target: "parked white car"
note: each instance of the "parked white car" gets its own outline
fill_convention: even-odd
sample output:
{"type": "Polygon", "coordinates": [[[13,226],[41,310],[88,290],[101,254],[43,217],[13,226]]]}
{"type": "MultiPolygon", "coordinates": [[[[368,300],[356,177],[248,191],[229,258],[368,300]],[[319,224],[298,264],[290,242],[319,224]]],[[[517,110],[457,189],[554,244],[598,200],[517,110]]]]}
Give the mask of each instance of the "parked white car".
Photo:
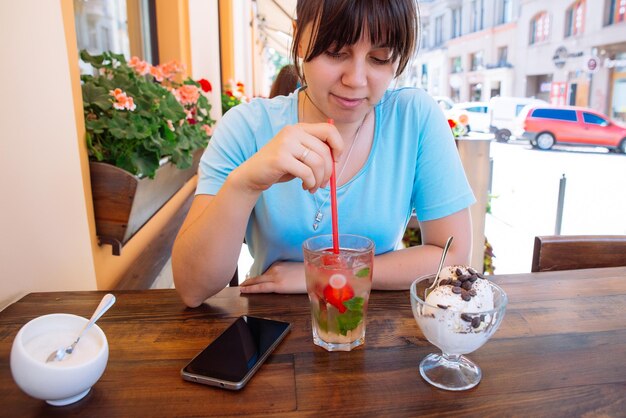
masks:
{"type": "Polygon", "coordinates": [[[545,101],[533,98],[517,97],[501,97],[497,96],[490,99],[488,106],[489,109],[490,131],[494,133],[497,141],[502,142],[506,142],[511,138],[512,134],[523,130],[521,125],[523,121],[519,116],[523,108],[530,105],[548,105],[545,101]]]}
{"type": "Polygon", "coordinates": [[[445,113],[451,109],[454,105],[454,103],[449,97],[445,96],[432,96],[439,106],[444,112],[445,113]]]}
{"type": "Polygon", "coordinates": [[[447,112],[447,117],[466,125],[468,131],[482,132],[489,133],[490,131],[490,121],[488,107],[488,102],[466,102],[456,104],[447,112]],[[468,123],[464,123],[466,119],[468,123]]]}
{"type": "Polygon", "coordinates": [[[467,112],[462,111],[458,110],[452,110],[455,104],[452,99],[446,96],[433,96],[433,98],[437,103],[444,113],[447,119],[451,119],[463,126],[467,126],[469,118],[467,112]]]}

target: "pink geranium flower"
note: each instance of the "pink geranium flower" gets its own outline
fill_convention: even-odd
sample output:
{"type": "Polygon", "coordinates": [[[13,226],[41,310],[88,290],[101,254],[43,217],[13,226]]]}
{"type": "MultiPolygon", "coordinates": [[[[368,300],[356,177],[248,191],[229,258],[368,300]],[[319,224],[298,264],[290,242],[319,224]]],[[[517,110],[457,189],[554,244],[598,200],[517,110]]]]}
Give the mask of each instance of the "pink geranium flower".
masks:
{"type": "Polygon", "coordinates": [[[124,109],[132,111],[136,109],[133,98],[129,96],[119,88],[117,88],[109,92],[110,95],[114,97],[115,101],[113,104],[113,107],[118,110],[124,110],[124,109]]]}
{"type": "Polygon", "coordinates": [[[185,70],[185,66],[181,64],[177,61],[174,60],[169,62],[162,64],[158,66],[164,78],[171,81],[180,73],[183,73],[185,70]]]}
{"type": "Polygon", "coordinates": [[[179,102],[184,105],[193,105],[199,100],[200,94],[198,87],[194,85],[187,84],[180,87],[180,88],[172,90],[173,93],[179,102]]]}
{"type": "Polygon", "coordinates": [[[164,75],[160,67],[158,66],[152,66],[150,69],[150,74],[154,77],[156,81],[161,82],[164,80],[164,75]]]}
{"type": "Polygon", "coordinates": [[[141,75],[145,75],[150,73],[151,69],[152,66],[148,63],[147,62],[142,60],[135,56],[131,58],[131,60],[127,64],[141,75]]]}

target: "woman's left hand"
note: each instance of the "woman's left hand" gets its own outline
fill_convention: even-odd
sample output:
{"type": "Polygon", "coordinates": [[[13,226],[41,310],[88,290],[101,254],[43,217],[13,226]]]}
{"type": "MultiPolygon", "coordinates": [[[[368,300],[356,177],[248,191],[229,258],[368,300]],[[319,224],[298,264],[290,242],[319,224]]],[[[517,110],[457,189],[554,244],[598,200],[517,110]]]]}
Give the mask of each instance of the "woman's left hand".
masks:
{"type": "Polygon", "coordinates": [[[241,293],[306,293],[306,284],[304,272],[304,266],[302,262],[276,262],[263,274],[259,276],[249,278],[240,284],[240,289],[241,293]]]}

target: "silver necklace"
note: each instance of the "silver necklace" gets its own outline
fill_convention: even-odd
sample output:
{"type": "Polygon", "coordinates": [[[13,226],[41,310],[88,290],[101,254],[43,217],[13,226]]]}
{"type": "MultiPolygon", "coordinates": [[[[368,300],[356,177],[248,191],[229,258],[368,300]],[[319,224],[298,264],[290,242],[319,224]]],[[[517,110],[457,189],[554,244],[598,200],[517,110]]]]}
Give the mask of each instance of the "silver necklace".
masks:
{"type": "MultiPolygon", "coordinates": [[[[337,180],[338,184],[342,177],[349,160],[352,152],[357,141],[359,137],[359,133],[367,118],[370,112],[368,112],[363,119],[363,120],[356,130],[354,138],[350,147],[343,166],[338,175],[337,180]]],[[[317,197],[316,196],[317,191],[313,196],[317,208],[312,226],[315,231],[317,230],[320,224],[324,217],[322,210],[325,205],[330,198],[330,194],[318,205],[317,197]]],[[[304,122],[304,104],[303,102],[302,111],[302,119],[304,122]]],[[[305,92],[305,98],[308,98],[308,94],[307,96],[305,92]]]]}
{"type": "MultiPolygon", "coordinates": [[[[312,226],[314,230],[317,230],[320,224],[324,217],[322,210],[325,205],[329,199],[330,193],[319,206],[317,202],[316,194],[312,194],[317,208],[312,226]]],[[[366,116],[361,124],[357,129],[355,136],[351,145],[348,152],[346,159],[342,168],[339,173],[337,178],[337,182],[339,182],[347,165],[348,161],[350,157],[355,144],[357,141],[361,127],[363,126],[366,116]]]]}

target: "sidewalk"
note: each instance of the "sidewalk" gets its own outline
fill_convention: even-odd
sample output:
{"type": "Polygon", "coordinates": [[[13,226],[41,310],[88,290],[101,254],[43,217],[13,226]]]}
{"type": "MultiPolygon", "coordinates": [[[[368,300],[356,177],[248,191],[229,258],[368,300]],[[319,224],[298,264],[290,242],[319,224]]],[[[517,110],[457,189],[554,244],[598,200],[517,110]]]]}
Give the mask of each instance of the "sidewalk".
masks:
{"type": "Polygon", "coordinates": [[[555,231],[559,185],[562,174],[566,176],[565,198],[561,228],[561,235],[592,234],[626,234],[626,156],[595,151],[589,148],[579,151],[552,151],[546,152],[530,149],[528,145],[504,144],[492,142],[490,154],[493,160],[492,195],[492,213],[487,215],[485,233],[494,250],[495,274],[530,272],[534,239],[538,235],[553,235],[555,231]]]}

